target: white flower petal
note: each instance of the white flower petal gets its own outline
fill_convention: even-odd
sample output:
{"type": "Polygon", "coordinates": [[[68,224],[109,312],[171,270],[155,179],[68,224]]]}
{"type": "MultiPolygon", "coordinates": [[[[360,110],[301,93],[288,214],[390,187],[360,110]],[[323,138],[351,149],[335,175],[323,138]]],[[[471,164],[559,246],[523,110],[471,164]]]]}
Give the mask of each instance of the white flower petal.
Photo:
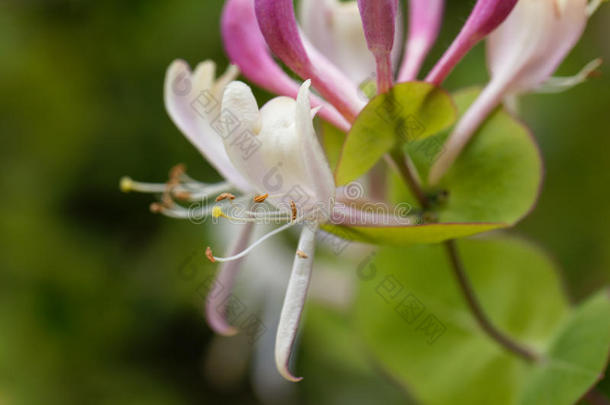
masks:
{"type": "Polygon", "coordinates": [[[499,86],[508,85],[508,93],[519,93],[532,90],[550,77],[579,39],[585,27],[587,19],[586,10],[587,0],[520,0],[504,23],[489,36],[487,46],[487,58],[493,81],[499,86]]]}
{"type": "Polygon", "coordinates": [[[318,226],[311,224],[306,224],[303,228],[297,249],[306,255],[295,255],[295,258],[291,275],[286,293],[278,327],[275,352],[276,365],[281,375],[288,380],[296,382],[302,379],[294,376],[289,369],[290,358],[293,346],[297,333],[309,286],[313,267],[313,260],[315,248],[315,234],[318,226]]]}
{"type": "Polygon", "coordinates": [[[255,186],[258,191],[270,194],[268,201],[281,209],[289,211],[292,200],[300,212],[309,212],[315,207],[327,207],[334,195],[334,181],[327,161],[316,137],[312,122],[312,114],[309,102],[309,81],[302,86],[298,96],[299,102],[287,97],[272,98],[259,112],[253,94],[247,85],[235,81],[227,87],[223,101],[223,110],[227,110],[240,119],[250,132],[249,136],[258,143],[259,148],[250,155],[244,155],[239,135],[229,134],[225,137],[225,147],[234,165],[255,186]]]}
{"type": "Polygon", "coordinates": [[[307,179],[311,182],[311,185],[315,192],[318,201],[323,203],[325,213],[329,214],[332,202],[331,201],[335,196],[336,187],[334,181],[333,175],[325,155],[316,136],[312,121],[309,91],[310,82],[306,81],[302,86],[297,97],[295,122],[299,140],[302,145],[298,148],[302,151],[303,155],[307,179]]]}
{"type": "MultiPolygon", "coordinates": [[[[169,67],[166,73],[164,92],[165,106],[172,120],[189,141],[195,146],[211,165],[228,181],[243,191],[248,190],[248,182],[233,167],[226,153],[220,136],[210,124],[220,110],[220,95],[215,85],[215,63],[208,61],[199,64],[192,74],[187,63],[181,60],[176,60],[169,67]]],[[[236,72],[230,71],[222,80],[226,80],[236,72]]]]}

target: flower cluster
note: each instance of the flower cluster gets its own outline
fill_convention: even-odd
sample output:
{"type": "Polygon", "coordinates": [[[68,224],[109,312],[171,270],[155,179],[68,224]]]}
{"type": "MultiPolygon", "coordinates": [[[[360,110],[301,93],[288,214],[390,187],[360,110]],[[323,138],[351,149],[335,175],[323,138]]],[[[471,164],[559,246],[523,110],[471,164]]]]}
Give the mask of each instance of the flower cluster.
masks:
{"type": "MultiPolygon", "coordinates": [[[[159,193],[162,201],[153,205],[153,210],[172,217],[187,218],[191,213],[176,201],[216,201],[197,214],[229,219],[244,225],[227,257],[218,257],[208,246],[206,254],[211,261],[222,263],[218,277],[226,285],[232,285],[242,259],[265,240],[289,228],[302,226],[277,332],[275,356],[279,373],[290,381],[298,381],[288,367],[312,273],[316,233],[327,224],[371,226],[376,223],[375,215],[359,215],[357,206],[341,203],[346,200],[343,188],[337,186],[313,125],[316,116],[347,134],[368,101],[360,90],[362,83],[375,77],[377,94],[385,93],[398,83],[417,80],[422,66],[439,33],[444,9],[444,0],[410,0],[408,4],[408,30],[404,29],[402,18],[405,6],[397,0],[362,0],[347,2],[336,0],[301,0],[298,21],[292,0],[226,0],[222,17],[222,38],[232,66],[217,79],[215,62],[205,61],[191,71],[185,62],[177,60],[169,67],[165,82],[165,102],[168,113],[176,125],[226,181],[218,184],[205,184],[192,179],[179,167],[174,169],[167,184],[146,184],[124,178],[121,184],[122,190],[159,193]],[[251,83],[279,96],[260,108],[248,84],[235,80],[240,73],[251,83]],[[282,224],[250,245],[249,240],[255,224],[272,221],[282,224]],[[228,207],[237,201],[250,206],[237,216],[228,214],[228,207]],[[279,59],[304,82],[298,83],[282,69],[275,58],[279,59]],[[266,204],[273,209],[256,210],[258,204],[266,204]]],[[[423,80],[440,87],[457,64],[479,42],[487,38],[487,53],[491,80],[479,97],[457,124],[429,175],[429,183],[434,184],[442,178],[471,137],[494,109],[509,97],[536,90],[561,90],[583,81],[598,65],[590,65],[575,78],[551,78],[554,71],[579,39],[596,5],[583,0],[478,0],[459,34],[423,80]]],[[[208,299],[208,321],[215,331],[228,336],[237,332],[217,309],[222,307],[226,294],[208,299]]],[[[406,226],[403,218],[395,217],[396,224],[406,226]]]]}

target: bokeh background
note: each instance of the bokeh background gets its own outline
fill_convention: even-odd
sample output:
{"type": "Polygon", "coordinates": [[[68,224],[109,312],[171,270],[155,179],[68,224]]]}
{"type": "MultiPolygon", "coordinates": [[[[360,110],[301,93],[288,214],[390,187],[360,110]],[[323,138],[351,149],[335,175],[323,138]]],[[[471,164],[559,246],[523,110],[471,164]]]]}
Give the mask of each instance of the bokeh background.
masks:
{"type": "MultiPolygon", "coordinates": [[[[201,315],[202,299],[197,292],[198,283],[214,270],[201,259],[206,237],[215,229],[152,215],[147,209],[152,197],[119,192],[118,181],[124,175],[147,181],[163,181],[172,165],[183,161],[194,177],[208,182],[219,178],[172,124],[163,108],[162,87],[165,68],[178,56],[192,63],[208,58],[218,61],[222,69],[227,64],[219,36],[220,0],[1,0],[0,5],[0,129],[1,138],[0,293],[0,404],[259,404],[247,372],[248,350],[233,352],[233,358],[210,359],[215,347],[223,344],[208,330],[201,315]],[[192,271],[185,275],[185,259],[192,271]],[[217,363],[230,363],[231,367],[217,367],[217,363]]],[[[610,281],[610,71],[562,95],[534,95],[524,98],[520,112],[540,142],[546,163],[546,183],[537,209],[513,231],[544,246],[563,268],[566,289],[575,302],[610,281]]],[[[297,389],[304,403],[373,404],[383,392],[387,403],[403,403],[399,389],[347,348],[354,337],[342,326],[346,319],[320,307],[311,306],[301,342],[303,368],[310,376],[297,389]]],[[[610,61],[610,7],[603,8],[592,20],[583,39],[559,70],[570,75],[598,56],[610,61]]],[[[453,73],[447,87],[453,89],[486,81],[483,48],[479,45],[453,73]]],[[[427,66],[439,56],[463,23],[473,2],[450,0],[441,38],[427,66]]]]}

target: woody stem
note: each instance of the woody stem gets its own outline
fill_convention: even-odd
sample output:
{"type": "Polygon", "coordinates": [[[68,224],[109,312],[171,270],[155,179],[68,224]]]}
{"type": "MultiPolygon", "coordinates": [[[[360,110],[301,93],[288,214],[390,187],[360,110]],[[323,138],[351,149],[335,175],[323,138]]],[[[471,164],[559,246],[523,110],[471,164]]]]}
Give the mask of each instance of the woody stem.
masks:
{"type": "MultiPolygon", "coordinates": [[[[482,330],[486,334],[493,340],[510,352],[530,362],[538,360],[538,355],[526,347],[517,342],[502,332],[493,324],[484,311],[469,280],[462,261],[459,256],[457,245],[454,240],[448,240],[444,244],[450,260],[451,267],[468,307],[482,330]]],[[[429,209],[429,200],[412,170],[406,162],[405,157],[400,149],[395,149],[391,154],[391,156],[405,182],[424,210],[429,209]]]]}

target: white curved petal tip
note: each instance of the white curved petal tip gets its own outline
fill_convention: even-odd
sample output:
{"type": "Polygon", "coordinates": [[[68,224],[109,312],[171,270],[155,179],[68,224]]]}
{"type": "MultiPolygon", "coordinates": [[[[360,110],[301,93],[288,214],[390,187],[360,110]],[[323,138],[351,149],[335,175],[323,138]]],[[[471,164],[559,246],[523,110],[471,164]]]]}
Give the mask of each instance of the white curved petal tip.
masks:
{"type": "Polygon", "coordinates": [[[316,116],[323,107],[324,106],[319,106],[312,109],[311,110],[311,115],[312,119],[316,117],[316,116]]]}
{"type": "Polygon", "coordinates": [[[310,89],[311,85],[311,79],[307,79],[309,80],[304,81],[299,89],[299,91],[297,97],[297,102],[301,100],[309,102],[310,89]]]}
{"type": "Polygon", "coordinates": [[[287,368],[287,367],[283,370],[279,368],[278,369],[278,370],[284,379],[285,379],[291,382],[299,382],[303,380],[303,377],[297,377],[293,376],[287,368]]]}

